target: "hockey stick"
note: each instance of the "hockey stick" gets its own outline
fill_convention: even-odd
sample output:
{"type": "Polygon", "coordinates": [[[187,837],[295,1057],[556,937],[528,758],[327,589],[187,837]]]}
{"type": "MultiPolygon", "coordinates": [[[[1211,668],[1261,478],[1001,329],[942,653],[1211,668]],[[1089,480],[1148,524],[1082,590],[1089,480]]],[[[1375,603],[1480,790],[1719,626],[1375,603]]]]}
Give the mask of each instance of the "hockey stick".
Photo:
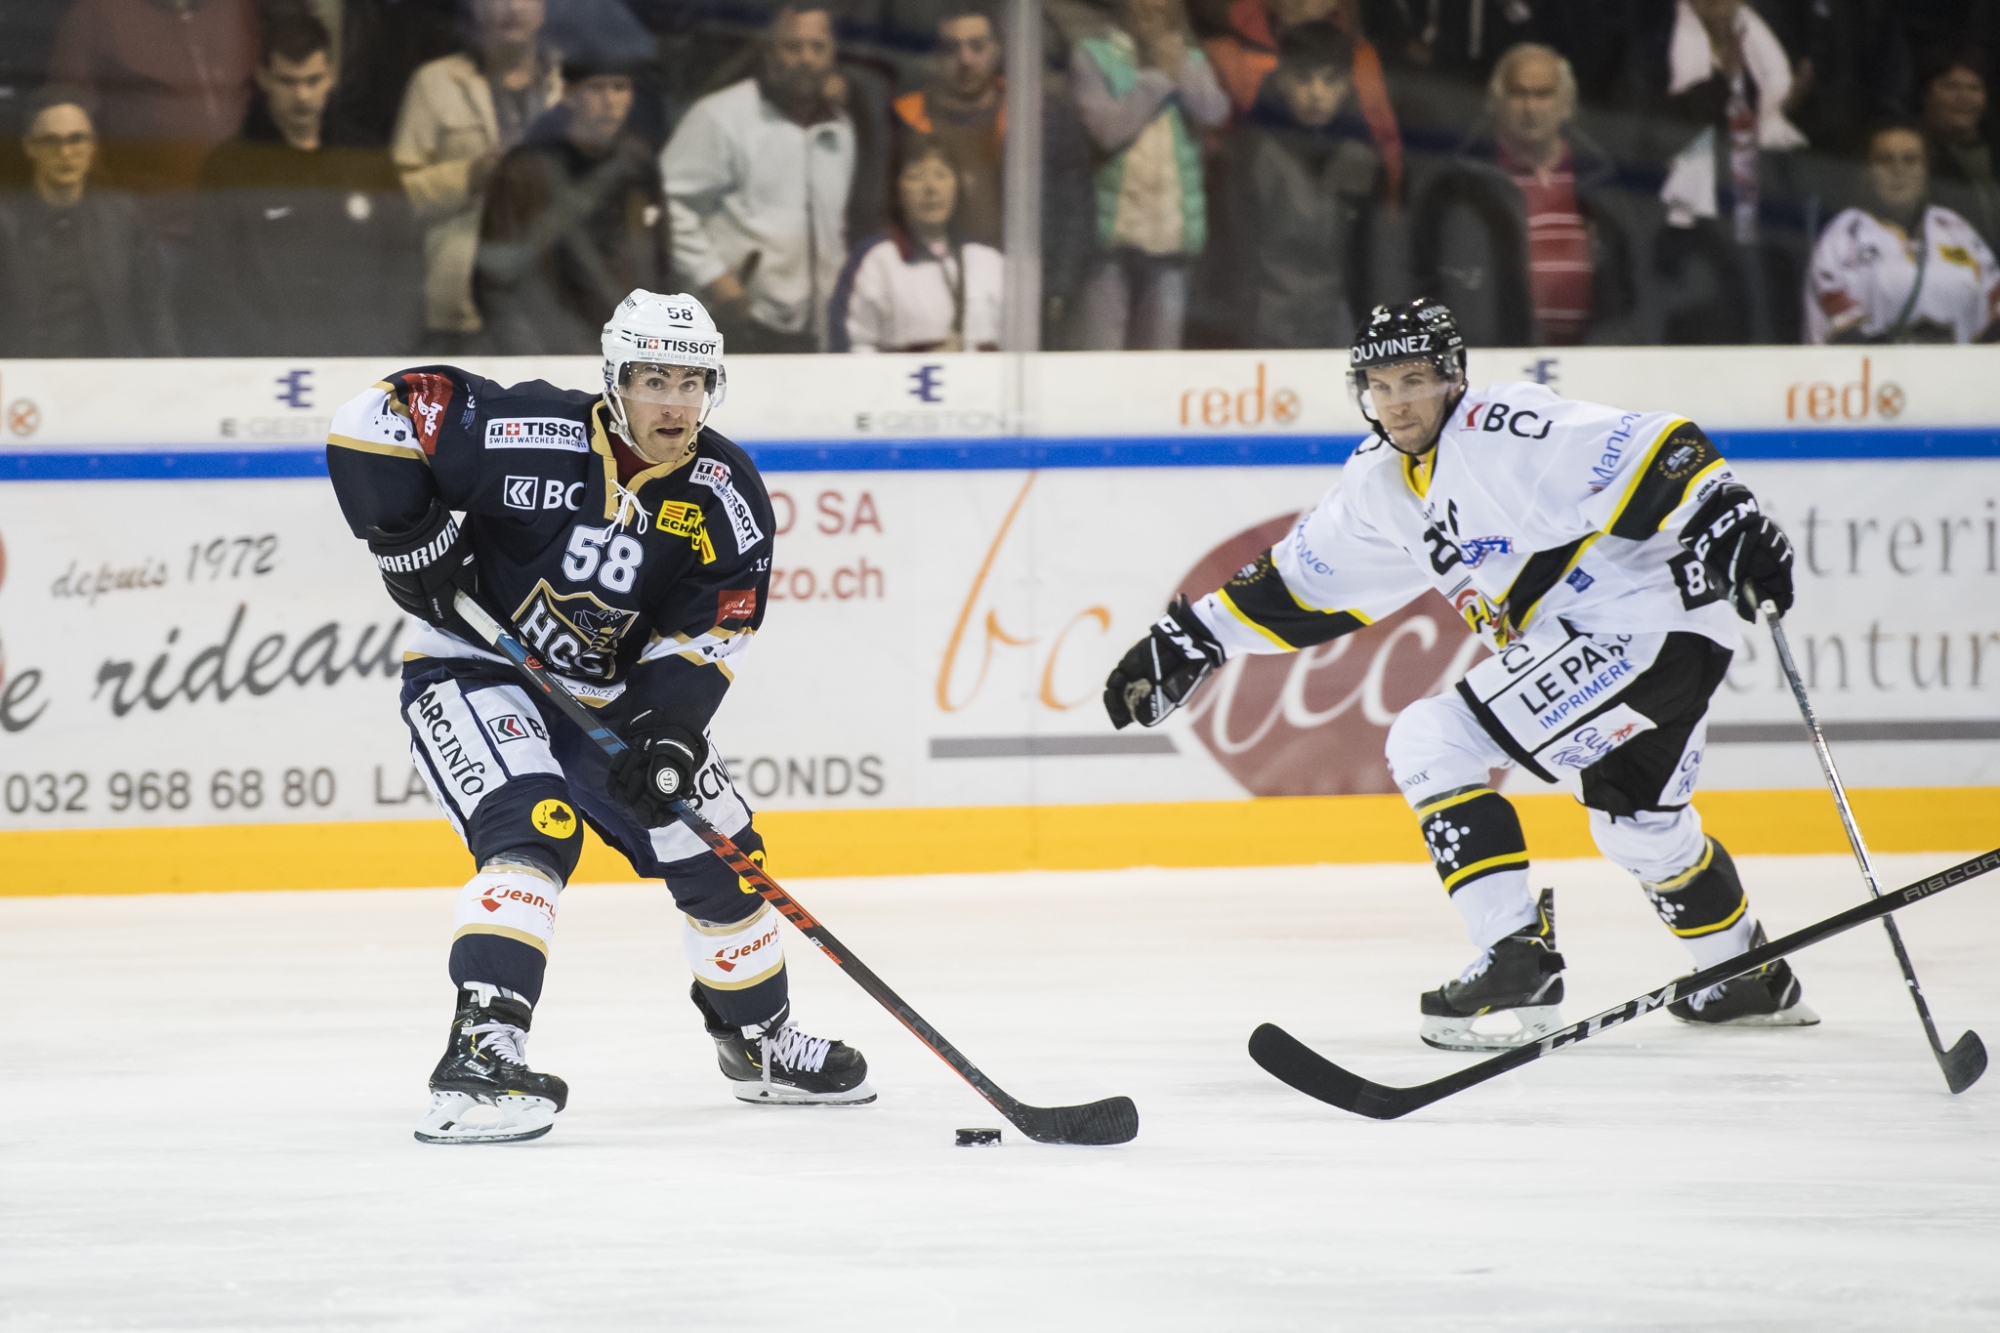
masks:
{"type": "MultiPolygon", "coordinates": [[[[706,821],[688,801],[670,803],[677,817],[814,944],[1028,1138],[1043,1143],[1104,1145],[1128,1142],[1136,1136],[1139,1120],[1134,1102],[1122,1096],[1075,1106],[1040,1107],[1024,1104],[999,1088],[754,862],[734,842],[706,821]]],[[[559,711],[576,723],[608,756],[630,748],[571,694],[515,636],[462,591],[454,600],[457,613],[490,644],[507,656],[559,711]]]]}
{"type": "Polygon", "coordinates": [[[1411,1087],[1392,1087],[1368,1081],[1330,1062],[1276,1026],[1264,1023],[1253,1032],[1248,1045],[1252,1058],[1268,1072],[1299,1091],[1347,1111],[1377,1119],[1393,1119],[1484,1082],[1555,1051],[1564,1050],[1599,1033],[1670,1004],[1704,988],[1755,969],[1775,959],[1817,943],[2000,867],[2000,848],[1872,900],[1554,1032],[1540,1041],[1517,1047],[1436,1080],[1411,1087]]]}
{"type": "MultiPolygon", "coordinates": [[[[1822,731],[1793,658],[1775,603],[1765,600],[1761,606],[1781,664],[1813,742],[1814,748],[1843,826],[1871,897],[1880,897],[1877,877],[1822,731]]],[[[1882,921],[1930,1046],[1953,1094],[1960,1093],[1979,1079],[1987,1066],[1987,1054],[1979,1035],[1967,1030],[1948,1051],[1942,1044],[1894,919],[1885,916],[1882,921]]]]}

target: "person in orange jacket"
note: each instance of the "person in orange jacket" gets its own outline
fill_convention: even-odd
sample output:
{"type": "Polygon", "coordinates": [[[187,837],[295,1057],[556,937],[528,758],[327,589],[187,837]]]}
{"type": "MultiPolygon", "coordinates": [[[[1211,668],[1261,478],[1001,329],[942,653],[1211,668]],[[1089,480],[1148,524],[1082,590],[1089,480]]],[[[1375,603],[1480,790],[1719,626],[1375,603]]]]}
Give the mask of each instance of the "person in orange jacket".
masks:
{"type": "Polygon", "coordinates": [[[1228,11],[1230,32],[1204,40],[1203,47],[1232,105],[1232,123],[1250,115],[1264,79],[1278,67],[1278,32],[1297,23],[1325,21],[1347,33],[1354,43],[1352,86],[1358,109],[1368,125],[1381,159],[1390,201],[1401,200],[1404,169],[1400,129],[1390,101],[1380,53],[1363,33],[1357,6],[1352,0],[1234,0],[1228,11]]]}

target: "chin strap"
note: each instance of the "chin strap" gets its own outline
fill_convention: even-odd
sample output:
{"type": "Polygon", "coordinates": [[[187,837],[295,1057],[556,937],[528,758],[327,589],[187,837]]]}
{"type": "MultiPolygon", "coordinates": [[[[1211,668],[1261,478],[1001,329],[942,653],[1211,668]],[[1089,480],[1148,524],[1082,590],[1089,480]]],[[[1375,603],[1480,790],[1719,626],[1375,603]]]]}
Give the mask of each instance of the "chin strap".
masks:
{"type": "MultiPolygon", "coordinates": [[[[635,453],[645,456],[635,442],[619,394],[607,390],[601,396],[614,433],[635,453]]],[[[708,418],[726,396],[726,381],[719,376],[717,393],[705,394],[702,409],[695,424],[694,433],[696,437],[705,429],[708,418]]]]}

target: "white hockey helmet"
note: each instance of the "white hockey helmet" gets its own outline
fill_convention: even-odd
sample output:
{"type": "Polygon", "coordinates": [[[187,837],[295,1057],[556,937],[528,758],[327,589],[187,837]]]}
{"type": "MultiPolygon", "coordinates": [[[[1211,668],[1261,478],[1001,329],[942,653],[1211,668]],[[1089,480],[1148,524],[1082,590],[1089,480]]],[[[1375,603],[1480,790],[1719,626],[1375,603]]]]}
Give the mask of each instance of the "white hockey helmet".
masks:
{"type": "Polygon", "coordinates": [[[724,338],[701,302],[690,294],[665,295],[636,288],[622,301],[602,331],[604,400],[616,426],[629,442],[630,432],[620,394],[626,393],[632,368],[641,364],[704,369],[706,401],[699,418],[701,422],[726,397],[726,372],[723,359],[724,338]]]}

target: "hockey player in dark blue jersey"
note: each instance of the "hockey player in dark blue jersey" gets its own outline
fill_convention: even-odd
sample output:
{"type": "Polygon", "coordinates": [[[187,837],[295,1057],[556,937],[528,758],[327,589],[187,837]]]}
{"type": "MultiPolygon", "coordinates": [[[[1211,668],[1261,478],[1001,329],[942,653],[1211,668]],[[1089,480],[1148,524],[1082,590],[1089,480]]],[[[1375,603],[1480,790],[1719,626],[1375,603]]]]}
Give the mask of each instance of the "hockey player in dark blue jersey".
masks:
{"type": "Polygon", "coordinates": [[[498,1142],[544,1135],[567,1098],[565,1083],[528,1067],[523,1050],[541,986],[561,890],[578,863],[586,823],[646,877],[664,878],[686,920],[683,937],[695,980],[691,993],[737,1097],[756,1103],[872,1102],[863,1056],[841,1042],[807,1036],[791,1019],[778,915],[670,814],[666,792],[685,795],[753,858],[763,847],[750,812],[712,746],[707,728],[732,678],[728,660],[750,641],[765,617],[775,524],[766,491],[747,454],[703,422],[726,392],[722,336],[694,297],[633,291],[605,327],[602,394],[531,382],[505,387],[449,366],[423,366],[390,376],[338,410],[329,437],[328,466],[346,521],[372,552],[392,599],[423,623],[410,641],[401,700],[416,765],[472,855],[477,871],[460,893],[448,966],[458,997],[447,1050],[431,1077],[432,1103],[416,1134],[424,1142],[498,1142]],[[488,650],[451,609],[460,590],[507,623],[633,748],[610,761],[572,723],[524,690],[506,660],[488,650]]]}

